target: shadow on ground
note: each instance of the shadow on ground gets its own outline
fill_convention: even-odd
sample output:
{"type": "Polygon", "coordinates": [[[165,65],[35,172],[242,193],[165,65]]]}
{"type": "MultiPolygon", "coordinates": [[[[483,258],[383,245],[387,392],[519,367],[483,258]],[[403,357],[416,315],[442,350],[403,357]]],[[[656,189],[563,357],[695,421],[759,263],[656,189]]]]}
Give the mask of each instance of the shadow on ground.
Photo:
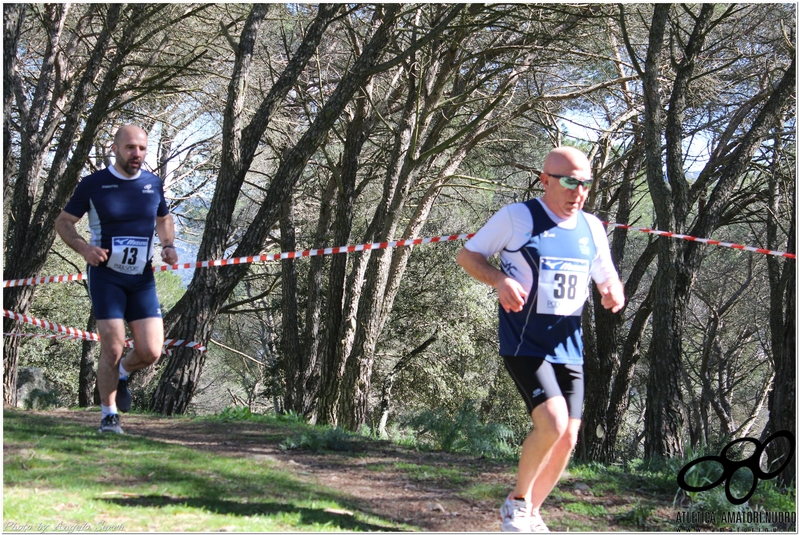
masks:
{"type": "Polygon", "coordinates": [[[230,500],[202,498],[182,498],[160,495],[141,495],[133,497],[124,497],[106,498],[99,500],[105,502],[127,507],[165,508],[171,506],[184,506],[198,509],[219,515],[232,515],[245,517],[262,516],[274,516],[282,513],[291,514],[299,513],[302,525],[324,524],[344,530],[351,531],[398,531],[395,529],[360,521],[354,518],[351,513],[344,511],[340,512],[299,507],[284,503],[265,501],[251,501],[247,503],[242,503],[230,500]]]}

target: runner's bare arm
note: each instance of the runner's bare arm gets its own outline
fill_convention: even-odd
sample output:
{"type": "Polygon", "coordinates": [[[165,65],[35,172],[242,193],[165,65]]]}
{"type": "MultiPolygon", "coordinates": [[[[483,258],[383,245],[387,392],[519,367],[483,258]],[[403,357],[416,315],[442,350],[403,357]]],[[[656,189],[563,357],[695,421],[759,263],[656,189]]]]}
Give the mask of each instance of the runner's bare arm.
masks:
{"type": "Polygon", "coordinates": [[[171,265],[178,263],[178,257],[177,252],[174,246],[175,232],[174,221],[170,213],[165,216],[156,218],[156,228],[161,244],[162,248],[161,252],[162,258],[165,262],[171,265]]]}
{"type": "Polygon", "coordinates": [[[517,312],[521,310],[528,294],[519,283],[498,269],[491,265],[483,255],[469,250],[463,247],[458,254],[457,261],[466,272],[477,280],[491,286],[497,290],[500,303],[507,312],[517,312]]]}
{"type": "Polygon", "coordinates": [[[65,243],[71,248],[83,256],[87,263],[95,267],[108,259],[108,251],[99,247],[90,245],[77,231],[75,227],[80,218],[66,212],[62,211],[57,218],[55,224],[56,231],[65,243]]]}
{"type": "Polygon", "coordinates": [[[625,302],[624,288],[623,285],[619,279],[615,277],[612,277],[601,284],[597,284],[597,288],[602,296],[601,302],[604,308],[609,309],[614,313],[618,312],[624,306],[625,302]]]}

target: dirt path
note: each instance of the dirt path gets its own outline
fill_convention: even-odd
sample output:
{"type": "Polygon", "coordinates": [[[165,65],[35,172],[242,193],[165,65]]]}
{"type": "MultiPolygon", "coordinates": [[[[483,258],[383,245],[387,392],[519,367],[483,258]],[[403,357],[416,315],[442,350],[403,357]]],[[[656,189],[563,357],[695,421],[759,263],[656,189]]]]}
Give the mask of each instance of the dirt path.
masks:
{"type": "MultiPolygon", "coordinates": [[[[263,424],[245,421],[222,422],[164,418],[146,415],[126,414],[122,420],[126,434],[237,457],[269,458],[304,481],[341,490],[348,494],[361,510],[415,526],[424,531],[453,532],[476,532],[499,531],[498,503],[494,500],[472,500],[461,497],[441,479],[426,480],[409,476],[408,471],[395,468],[398,463],[431,467],[444,470],[463,470],[470,478],[486,484],[496,483],[511,489],[513,482],[513,470],[506,465],[454,454],[416,452],[387,443],[369,443],[368,449],[355,447],[357,451],[316,453],[297,450],[284,451],[279,447],[285,438],[285,430],[278,430],[263,424]]],[[[52,411],[47,414],[92,427],[98,426],[98,413],[94,411],[52,411]]]]}
{"type": "MultiPolygon", "coordinates": [[[[319,489],[337,489],[350,510],[335,513],[349,515],[358,510],[431,532],[494,532],[499,530],[499,510],[504,494],[514,485],[515,471],[513,465],[465,455],[419,452],[393,444],[354,437],[341,442],[346,451],[312,451],[280,448],[287,438],[297,439],[306,429],[249,420],[228,421],[162,417],[153,415],[127,414],[121,419],[126,434],[238,458],[272,461],[280,469],[319,489]]],[[[687,510],[682,503],[675,508],[673,491],[662,489],[663,483],[641,475],[594,477],[581,466],[573,475],[566,473],[542,507],[542,517],[553,531],[674,531],[677,527],[695,531],[713,531],[714,525],[679,519],[679,512],[687,510]]],[[[61,409],[36,413],[96,429],[99,423],[99,411],[74,411],[61,409]]],[[[262,489],[266,496],[271,489],[262,489]]]]}

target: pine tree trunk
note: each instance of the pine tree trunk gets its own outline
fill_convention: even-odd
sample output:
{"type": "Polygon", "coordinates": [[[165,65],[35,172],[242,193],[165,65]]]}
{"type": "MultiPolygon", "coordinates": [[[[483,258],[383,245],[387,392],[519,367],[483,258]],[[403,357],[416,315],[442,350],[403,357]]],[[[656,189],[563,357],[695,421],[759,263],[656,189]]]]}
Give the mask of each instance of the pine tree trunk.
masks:
{"type": "MultiPolygon", "coordinates": [[[[150,410],[166,415],[183,414],[187,410],[200,381],[200,377],[207,354],[185,347],[175,347],[165,362],[164,371],[153,395],[150,405],[150,410]]],[[[181,340],[198,341],[207,347],[213,327],[216,315],[210,312],[219,309],[214,304],[209,291],[206,295],[192,293],[193,299],[186,304],[182,320],[178,326],[170,331],[169,338],[181,340]]]]}
{"type": "Polygon", "coordinates": [[[635,368],[641,356],[641,343],[643,332],[649,321],[652,310],[652,291],[650,291],[634,317],[626,340],[622,348],[620,363],[612,388],[604,425],[605,433],[601,448],[601,453],[597,460],[606,463],[615,462],[618,438],[623,425],[623,418],[634,394],[630,389],[635,368]]]}
{"type": "MultiPolygon", "coordinates": [[[[98,345],[96,342],[84,341],[81,344],[81,353],[79,375],[79,386],[78,390],[79,400],[79,407],[89,407],[94,405],[94,398],[96,383],[95,359],[93,355],[95,349],[98,345]]],[[[87,322],[86,330],[89,332],[94,332],[96,328],[96,320],[93,311],[92,311],[87,322]]]]}
{"type": "MultiPolygon", "coordinates": [[[[325,317],[323,339],[319,346],[319,358],[321,371],[317,415],[317,422],[334,425],[338,422],[337,406],[340,390],[340,382],[344,373],[344,365],[343,356],[350,352],[344,335],[346,331],[343,321],[345,314],[345,288],[352,288],[350,295],[359,295],[360,283],[357,284],[357,291],[347,279],[348,254],[340,254],[332,256],[329,276],[327,309],[325,317]]],[[[364,128],[366,102],[359,98],[354,116],[348,126],[341,163],[340,186],[337,193],[333,243],[337,246],[348,245],[351,236],[354,213],[355,191],[360,153],[369,133],[364,128]]],[[[365,258],[359,257],[358,262],[364,262],[365,258]]]]}
{"type": "MultiPolygon", "coordinates": [[[[280,208],[294,187],[310,157],[317,149],[352,97],[365,81],[388,43],[390,31],[394,26],[400,7],[390,4],[382,10],[384,19],[359,57],[339,83],[311,125],[294,147],[286,153],[274,175],[264,199],[232,256],[251,256],[259,252],[269,232],[279,217],[280,208]]],[[[231,126],[223,133],[228,140],[222,154],[223,162],[230,161],[230,166],[223,165],[198,254],[213,258],[224,250],[236,198],[224,195],[217,199],[223,190],[234,196],[238,191],[269,121],[274,103],[283,98],[293,82],[281,79],[279,85],[285,92],[276,96],[271,92],[256,113],[252,123],[241,131],[241,148],[237,150],[235,142],[238,131],[231,126]]],[[[194,341],[207,345],[217,315],[223,303],[247,271],[247,267],[229,266],[214,271],[207,269],[197,271],[186,293],[164,322],[176,325],[168,337],[194,341]]],[[[182,413],[187,409],[205,360],[204,354],[195,354],[184,348],[178,348],[168,363],[151,404],[151,409],[165,414],[182,413]]],[[[299,64],[304,64],[315,49],[324,30],[339,7],[322,4],[302,46],[303,57],[290,60],[294,79],[300,74],[299,64]]],[[[238,119],[237,109],[228,107],[225,120],[228,125],[238,119]]],[[[234,80],[228,91],[237,94],[241,84],[234,80]]],[[[255,35],[251,30],[249,39],[254,45],[255,35]]]]}
{"type": "MultiPolygon", "coordinates": [[[[796,262],[770,256],[767,259],[769,271],[770,303],[770,328],[775,367],[774,368],[775,378],[769,400],[769,420],[767,425],[768,435],[781,431],[788,431],[796,437],[796,325],[795,321],[796,301],[796,262]]],[[[790,206],[791,218],[788,234],[787,251],[795,253],[796,220],[795,191],[780,192],[777,181],[774,177],[769,185],[771,194],[768,224],[768,246],[773,249],[779,248],[777,240],[779,205],[780,201],[788,202],[790,206]]],[[[769,465],[774,469],[781,466],[787,456],[791,453],[788,441],[784,439],[774,439],[767,449],[769,465]]],[[[786,485],[794,485],[796,478],[796,455],[795,451],[787,466],[778,476],[779,481],[786,485]]],[[[788,177],[788,183],[793,181],[788,177]]]]}
{"type": "MultiPolygon", "coordinates": [[[[298,312],[296,291],[297,279],[296,263],[294,259],[286,259],[281,261],[281,297],[282,330],[281,345],[282,362],[285,374],[285,384],[284,407],[294,410],[302,396],[302,391],[297,387],[300,383],[299,377],[302,368],[299,338],[298,312]]],[[[280,242],[282,251],[295,251],[296,247],[293,198],[289,196],[284,202],[281,209],[280,222],[280,242]]]]}

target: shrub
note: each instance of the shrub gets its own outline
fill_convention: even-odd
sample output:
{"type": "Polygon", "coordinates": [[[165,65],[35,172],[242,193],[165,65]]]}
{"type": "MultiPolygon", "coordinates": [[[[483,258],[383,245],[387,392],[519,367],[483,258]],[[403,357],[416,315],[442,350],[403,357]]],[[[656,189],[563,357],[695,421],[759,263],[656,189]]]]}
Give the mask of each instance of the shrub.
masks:
{"type": "Polygon", "coordinates": [[[356,436],[339,427],[329,427],[322,430],[312,429],[298,435],[287,437],[280,446],[282,450],[291,450],[298,449],[316,451],[328,450],[335,451],[352,451],[356,436]]]}
{"type": "Polygon", "coordinates": [[[424,411],[408,421],[407,425],[416,428],[418,440],[427,439],[432,442],[433,446],[447,452],[466,452],[489,457],[503,457],[512,455],[515,451],[510,444],[513,440],[513,433],[505,426],[501,424],[486,424],[481,422],[473,400],[466,400],[453,415],[444,409],[430,410],[424,411]]]}

